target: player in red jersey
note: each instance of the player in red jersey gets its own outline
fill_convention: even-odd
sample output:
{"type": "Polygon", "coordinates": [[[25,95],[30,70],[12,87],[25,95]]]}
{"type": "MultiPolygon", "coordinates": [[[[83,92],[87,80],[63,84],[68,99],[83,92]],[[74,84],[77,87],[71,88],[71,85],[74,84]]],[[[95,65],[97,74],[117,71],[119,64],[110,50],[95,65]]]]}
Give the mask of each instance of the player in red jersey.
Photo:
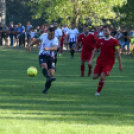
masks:
{"type": "MultiPolygon", "coordinates": [[[[95,47],[95,39],[94,34],[89,32],[89,30],[88,25],[84,25],[83,29],[83,33],[79,35],[78,40],[77,38],[77,43],[76,48],[77,50],[77,45],[78,47],[80,43],[82,43],[82,47],[81,60],[81,76],[83,77],[84,75],[85,65],[84,65],[86,61],[89,61],[91,57],[93,51],[95,47]]],[[[92,67],[89,65],[88,66],[89,70],[88,72],[88,76],[90,76],[92,67]]]]}
{"type": "Polygon", "coordinates": [[[96,65],[94,69],[93,75],[93,79],[98,79],[96,78],[100,77],[100,82],[99,82],[97,91],[95,95],[100,95],[100,93],[105,82],[105,79],[109,74],[112,69],[115,62],[115,52],[117,53],[117,57],[119,62],[119,68],[121,72],[123,70],[123,66],[122,65],[119,47],[119,42],[114,38],[110,36],[111,32],[111,27],[108,25],[104,26],[103,29],[104,37],[98,39],[96,43],[96,46],[92,54],[90,61],[89,60],[89,65],[92,66],[93,64],[93,60],[96,54],[98,49],[100,48],[100,54],[98,58],[97,59],[96,65]]]}

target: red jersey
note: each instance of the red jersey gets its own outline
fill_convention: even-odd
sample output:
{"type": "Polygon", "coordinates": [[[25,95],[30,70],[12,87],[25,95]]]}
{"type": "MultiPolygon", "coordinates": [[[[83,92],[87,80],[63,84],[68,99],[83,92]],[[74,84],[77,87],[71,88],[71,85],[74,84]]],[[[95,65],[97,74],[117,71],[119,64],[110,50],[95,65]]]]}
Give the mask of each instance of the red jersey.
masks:
{"type": "Polygon", "coordinates": [[[82,42],[82,51],[93,51],[93,50],[95,47],[95,39],[94,34],[89,32],[87,36],[83,33],[79,35],[78,40],[77,38],[77,42],[82,42]]]}
{"type": "Polygon", "coordinates": [[[96,64],[102,66],[109,65],[113,65],[115,62],[115,46],[119,46],[119,44],[118,40],[112,37],[111,37],[108,39],[107,39],[104,37],[100,38],[99,38],[96,43],[96,48],[99,49],[100,47],[100,54],[97,60],[96,64]]]}

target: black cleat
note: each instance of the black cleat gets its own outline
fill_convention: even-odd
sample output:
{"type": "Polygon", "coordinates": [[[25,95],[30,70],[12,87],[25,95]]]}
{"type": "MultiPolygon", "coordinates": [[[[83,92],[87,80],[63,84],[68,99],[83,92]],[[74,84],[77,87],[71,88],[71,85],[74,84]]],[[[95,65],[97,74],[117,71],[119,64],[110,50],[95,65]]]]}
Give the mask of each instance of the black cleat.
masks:
{"type": "Polygon", "coordinates": [[[45,88],[42,93],[45,94],[47,94],[47,90],[49,89],[45,88]]]}
{"type": "Polygon", "coordinates": [[[47,82],[52,82],[56,80],[56,78],[51,77],[47,79],[47,82]]]}

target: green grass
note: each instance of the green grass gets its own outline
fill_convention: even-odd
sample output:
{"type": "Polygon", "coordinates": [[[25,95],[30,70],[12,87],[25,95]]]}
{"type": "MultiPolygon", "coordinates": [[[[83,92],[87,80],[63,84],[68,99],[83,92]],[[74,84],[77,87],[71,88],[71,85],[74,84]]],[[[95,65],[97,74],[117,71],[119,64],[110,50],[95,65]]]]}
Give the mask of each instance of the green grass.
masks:
{"type": "MultiPolygon", "coordinates": [[[[0,50],[0,134],[134,134],[134,66],[134,59],[128,56],[123,56],[122,59],[124,67],[124,71],[120,72],[118,68],[118,64],[117,60],[110,75],[107,79],[104,87],[101,93],[101,96],[95,97],[94,94],[95,94],[99,79],[94,81],[91,77],[80,78],[80,53],[77,53],[74,60],[71,60],[68,52],[64,52],[62,57],[58,58],[57,70],[55,76],[57,81],[53,83],[48,95],[43,95],[42,91],[44,88],[45,79],[42,74],[38,64],[38,50],[34,48],[32,52],[25,52],[25,48],[11,48],[1,47],[0,50]],[[26,71],[29,66],[35,66],[38,70],[38,75],[33,78],[27,76],[26,71]]],[[[85,75],[87,75],[87,67],[85,75]]]]}

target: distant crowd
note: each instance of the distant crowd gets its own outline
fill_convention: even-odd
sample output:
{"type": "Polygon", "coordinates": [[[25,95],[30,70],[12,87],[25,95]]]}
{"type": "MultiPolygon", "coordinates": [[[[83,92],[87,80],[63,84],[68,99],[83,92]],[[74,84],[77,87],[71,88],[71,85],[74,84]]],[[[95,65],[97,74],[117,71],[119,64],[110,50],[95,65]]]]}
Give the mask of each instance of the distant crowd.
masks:
{"type": "MultiPolygon", "coordinates": [[[[28,21],[25,28],[25,26],[24,25],[23,27],[21,23],[18,23],[18,25],[14,25],[13,22],[11,22],[9,27],[0,23],[0,45],[11,46],[19,46],[24,45],[24,46],[29,44],[35,40],[35,39],[40,37],[41,34],[46,33],[47,33],[49,27],[53,25],[51,24],[49,25],[43,24],[40,26],[38,26],[35,28],[31,25],[29,21],[28,21]]],[[[129,32],[124,30],[126,29],[124,28],[122,28],[122,29],[118,31],[113,27],[112,29],[111,36],[112,36],[117,39],[118,39],[119,42],[121,47],[121,52],[125,54],[130,54],[130,47],[132,43],[133,45],[134,39],[134,32],[132,27],[129,32]]],[[[65,25],[61,25],[58,27],[62,30],[63,34],[61,42],[62,43],[64,44],[65,49],[68,49],[68,36],[69,26],[65,25]]],[[[103,26],[97,26],[99,27],[95,27],[91,32],[94,32],[94,35],[98,37],[103,37],[103,26]]],[[[78,30],[80,35],[83,31],[83,25],[82,24],[78,30]]],[[[80,46],[79,46],[80,48],[82,47],[80,46]]],[[[38,43],[37,45],[39,45],[38,43]]]]}

